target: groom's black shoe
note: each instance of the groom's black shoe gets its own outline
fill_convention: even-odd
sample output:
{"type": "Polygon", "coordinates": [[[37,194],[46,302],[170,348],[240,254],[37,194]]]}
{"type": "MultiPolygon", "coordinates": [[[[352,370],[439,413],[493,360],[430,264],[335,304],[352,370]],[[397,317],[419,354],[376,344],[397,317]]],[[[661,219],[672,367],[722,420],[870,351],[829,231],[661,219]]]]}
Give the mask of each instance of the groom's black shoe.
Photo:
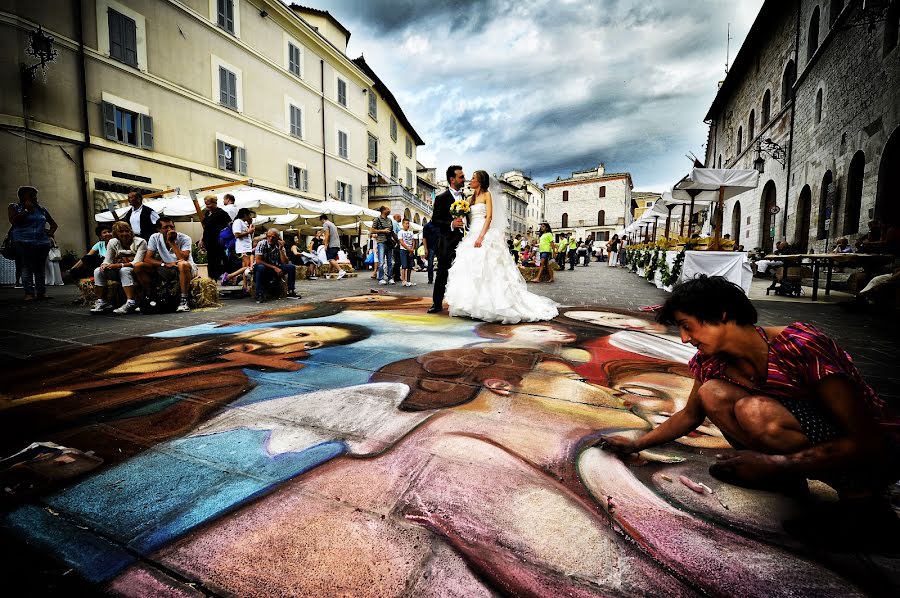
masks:
{"type": "Polygon", "coordinates": [[[443,311],[442,307],[436,306],[431,306],[427,311],[427,313],[431,314],[436,313],[440,313],[443,311]]]}

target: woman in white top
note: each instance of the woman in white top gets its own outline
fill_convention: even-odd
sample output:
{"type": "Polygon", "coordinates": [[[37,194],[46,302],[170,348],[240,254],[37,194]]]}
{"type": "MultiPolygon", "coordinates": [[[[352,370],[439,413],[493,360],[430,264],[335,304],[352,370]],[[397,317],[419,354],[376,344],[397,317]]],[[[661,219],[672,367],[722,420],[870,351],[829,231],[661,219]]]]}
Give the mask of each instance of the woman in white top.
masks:
{"type": "Polygon", "coordinates": [[[243,281],[244,291],[248,290],[249,277],[246,275],[250,267],[253,253],[253,247],[252,242],[255,228],[252,222],[252,212],[247,208],[241,208],[232,224],[232,231],[235,238],[235,244],[234,249],[235,253],[241,260],[242,264],[240,268],[234,272],[223,274],[221,281],[223,285],[227,283],[234,284],[239,276],[243,276],[243,281]]]}

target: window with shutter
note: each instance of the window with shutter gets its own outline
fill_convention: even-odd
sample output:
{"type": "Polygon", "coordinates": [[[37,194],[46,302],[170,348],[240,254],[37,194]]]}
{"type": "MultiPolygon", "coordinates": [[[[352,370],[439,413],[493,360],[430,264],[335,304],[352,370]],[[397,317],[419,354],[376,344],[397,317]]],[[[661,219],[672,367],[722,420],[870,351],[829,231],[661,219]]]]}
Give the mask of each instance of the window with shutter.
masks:
{"type": "Polygon", "coordinates": [[[377,121],[377,98],[375,95],[374,90],[370,89],[368,93],[368,113],[371,117],[377,121]]]}
{"type": "Polygon", "coordinates": [[[569,192],[566,190],[563,191],[562,201],[568,201],[569,192]]]}
{"type": "Polygon", "coordinates": [[[247,174],[247,161],[246,150],[243,148],[238,148],[239,166],[238,172],[241,174],[247,174]]]}
{"type": "Polygon", "coordinates": [[[348,159],[348,138],[347,133],[340,131],[338,133],[338,153],[341,158],[348,159]]]}
{"type": "Polygon", "coordinates": [[[337,83],[337,100],[339,104],[345,107],[347,106],[347,83],[342,79],[338,78],[337,83]]]}
{"type": "Polygon", "coordinates": [[[301,67],[300,48],[289,42],[288,46],[289,54],[289,69],[295,76],[301,77],[301,67]]]}
{"type": "Polygon", "coordinates": [[[220,103],[229,108],[236,110],[238,109],[237,98],[237,79],[236,74],[221,66],[219,67],[220,93],[220,103]]]}
{"type": "Polygon", "coordinates": [[[599,198],[603,198],[606,197],[606,188],[605,186],[601,186],[599,187],[598,196],[599,198]]]}
{"type": "Polygon", "coordinates": [[[300,185],[299,187],[301,191],[308,192],[308,171],[305,169],[300,169],[300,185]]]}
{"type": "Polygon", "coordinates": [[[140,117],[141,139],[141,148],[153,150],[153,128],[152,117],[141,113],[140,117]]]}
{"type": "Polygon", "coordinates": [[[350,183],[347,186],[347,201],[351,203],[352,203],[353,199],[353,187],[350,183]]]}
{"type": "Polygon", "coordinates": [[[117,136],[115,114],[115,107],[113,104],[104,101],[102,104],[102,113],[104,125],[104,135],[106,139],[117,141],[117,136]]]}
{"type": "Polygon", "coordinates": [[[288,170],[288,180],[289,188],[295,189],[299,187],[298,176],[299,172],[299,168],[292,165],[288,164],[287,168],[288,170]]]}
{"type": "Polygon", "coordinates": [[[234,25],[234,0],[217,0],[217,22],[218,26],[232,34],[235,32],[234,25]]]}
{"type": "Polygon", "coordinates": [[[411,171],[408,167],[406,170],[406,184],[407,188],[412,188],[412,173],[411,171]]]}
{"type": "Polygon", "coordinates": [[[399,175],[399,163],[396,155],[391,152],[391,161],[390,163],[391,177],[396,180],[399,175]]]}
{"type": "Polygon", "coordinates": [[[137,68],[136,21],[112,9],[108,9],[108,19],[110,50],[110,58],[137,68]]]}
{"type": "Polygon", "coordinates": [[[377,138],[370,134],[368,134],[368,161],[373,163],[377,163],[378,159],[378,142],[377,138]]]}
{"type": "Polygon", "coordinates": [[[301,109],[292,105],[290,107],[290,131],[291,135],[301,138],[303,137],[302,122],[302,113],[301,109]]]}
{"type": "Polygon", "coordinates": [[[226,170],[228,163],[226,156],[226,145],[222,140],[217,140],[217,151],[218,165],[219,169],[226,170]]]}
{"type": "Polygon", "coordinates": [[[406,155],[411,158],[412,157],[413,149],[413,145],[412,141],[408,136],[406,139],[406,155]]]}
{"type": "Polygon", "coordinates": [[[394,116],[391,114],[390,125],[390,133],[392,140],[397,141],[397,122],[394,116]]]}

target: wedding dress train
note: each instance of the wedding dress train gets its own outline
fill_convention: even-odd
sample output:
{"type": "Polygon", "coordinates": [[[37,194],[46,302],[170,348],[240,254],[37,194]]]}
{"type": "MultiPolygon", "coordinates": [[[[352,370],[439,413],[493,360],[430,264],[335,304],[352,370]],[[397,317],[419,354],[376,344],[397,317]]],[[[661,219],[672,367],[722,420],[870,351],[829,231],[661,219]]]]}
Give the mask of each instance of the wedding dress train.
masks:
{"type": "Polygon", "coordinates": [[[488,322],[498,322],[506,324],[549,320],[558,315],[556,304],[551,300],[528,291],[525,281],[511,255],[502,231],[492,226],[486,234],[479,249],[474,244],[484,225],[487,205],[480,203],[472,205],[470,231],[459,244],[456,250],[456,257],[449,271],[447,289],[445,298],[449,305],[450,316],[464,316],[488,322]]]}

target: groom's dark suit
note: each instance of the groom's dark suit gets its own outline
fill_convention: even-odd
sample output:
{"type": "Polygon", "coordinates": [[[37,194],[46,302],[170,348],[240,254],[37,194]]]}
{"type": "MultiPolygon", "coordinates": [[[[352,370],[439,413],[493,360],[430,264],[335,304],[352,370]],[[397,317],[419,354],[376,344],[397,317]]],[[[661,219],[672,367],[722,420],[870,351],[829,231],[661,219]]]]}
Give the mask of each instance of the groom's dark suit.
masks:
{"type": "Polygon", "coordinates": [[[433,309],[442,309],[448,276],[448,272],[456,255],[456,249],[463,237],[463,231],[459,229],[451,229],[451,222],[455,219],[450,213],[450,208],[455,199],[449,189],[435,197],[432,218],[432,222],[440,229],[440,235],[437,250],[438,265],[434,283],[433,298],[433,309]]]}

